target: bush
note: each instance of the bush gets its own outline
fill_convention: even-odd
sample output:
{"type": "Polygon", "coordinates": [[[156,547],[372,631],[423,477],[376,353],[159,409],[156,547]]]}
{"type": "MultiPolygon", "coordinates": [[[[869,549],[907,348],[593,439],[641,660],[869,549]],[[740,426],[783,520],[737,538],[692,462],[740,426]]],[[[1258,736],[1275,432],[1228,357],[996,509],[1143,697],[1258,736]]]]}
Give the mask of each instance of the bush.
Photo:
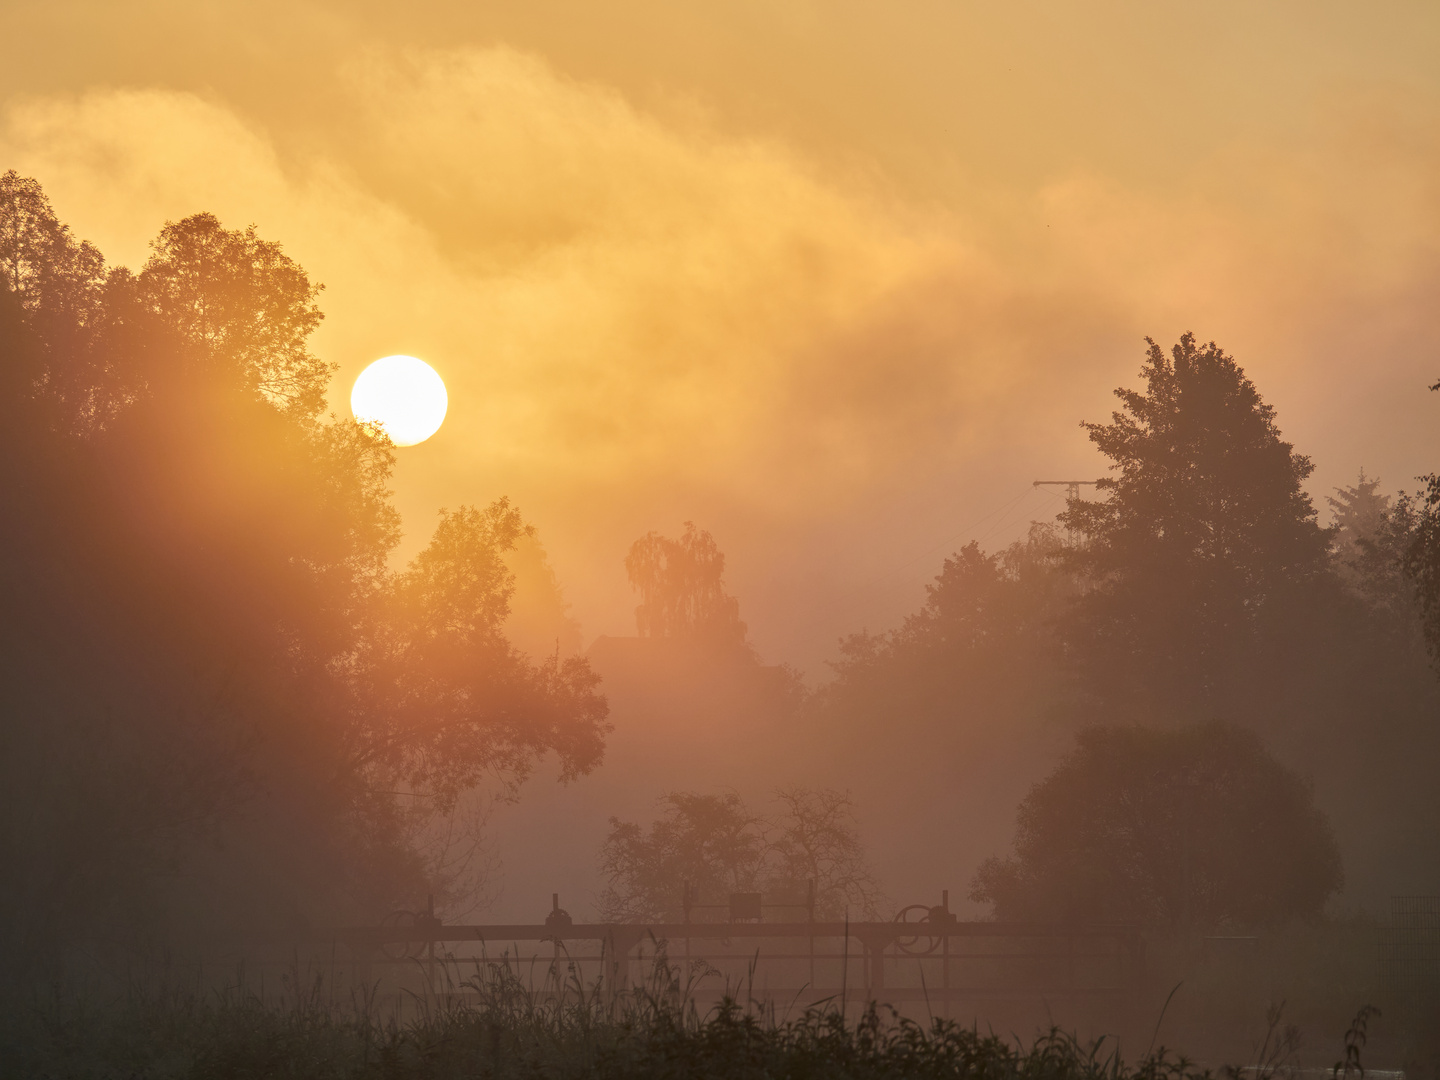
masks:
{"type": "Polygon", "coordinates": [[[1176,730],[1153,730],[1131,727],[1096,728],[1080,733],[1075,751],[1028,795],[1018,811],[1014,859],[988,859],[976,876],[971,898],[994,905],[996,916],[1006,920],[1120,922],[1177,927],[1251,926],[1319,915],[1326,901],[1344,883],[1338,848],[1329,820],[1313,805],[1313,792],[1302,778],[1276,761],[1252,732],[1217,723],[1176,730]]]}

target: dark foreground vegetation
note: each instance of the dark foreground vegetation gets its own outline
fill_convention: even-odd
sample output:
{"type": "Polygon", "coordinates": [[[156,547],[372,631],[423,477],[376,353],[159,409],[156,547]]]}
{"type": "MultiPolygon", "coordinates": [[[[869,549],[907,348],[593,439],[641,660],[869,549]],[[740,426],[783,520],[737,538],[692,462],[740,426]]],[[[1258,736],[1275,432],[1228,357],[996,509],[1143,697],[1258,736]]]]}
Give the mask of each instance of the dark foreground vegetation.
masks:
{"type": "MultiPolygon", "coordinates": [[[[1364,1080],[1367,1070],[1403,1068],[1410,1078],[1434,1076],[1435,1037],[1421,1013],[1383,1017],[1372,1004],[1328,1015],[1302,1006],[1297,1017],[1278,999],[1257,1014],[1244,1009],[1223,1022],[1234,1037],[1179,1053],[1169,1044],[1190,1042],[1173,1024],[1178,985],[1165,1000],[1133,999],[1110,1018],[1121,1025],[1073,1028],[1051,1017],[1010,1026],[978,1020],[967,1010],[943,1017],[936,1001],[909,1015],[851,992],[804,1007],[757,996],[750,979],[716,985],[717,973],[701,964],[682,966],[661,953],[648,965],[644,979],[618,994],[561,966],[534,965],[510,956],[437,967],[420,960],[360,989],[331,963],[298,957],[267,969],[238,967],[226,973],[178,968],[145,970],[124,984],[114,978],[92,983],[88,993],[52,988],[0,998],[0,1079],[88,1080],[302,1078],[309,1080],[539,1077],[840,1080],[954,1078],[969,1080],[1317,1080],[1364,1080]]],[[[1250,999],[1260,982],[1252,971],[1245,987],[1228,987],[1232,999],[1250,999]]]]}
{"type": "Polygon", "coordinates": [[[1182,1080],[1211,1073],[1159,1047],[1128,1064],[1111,1039],[1088,1044],[1055,1029],[1028,1043],[938,1017],[923,1025],[872,1006],[852,1020],[833,1004],[787,1019],[728,1000],[703,1016],[671,986],[663,994],[645,993],[622,1007],[585,991],[542,1002],[502,968],[476,978],[462,1003],[415,998],[403,1018],[372,1003],[339,1007],[326,1001],[320,982],[276,1005],[251,994],[134,993],[101,1009],[41,1002],[8,1014],[2,1077],[338,1078],[583,1077],[606,1078],[902,1078],[959,1077],[990,1080],[1182,1080]]]}
{"type": "Polygon", "coordinates": [[[442,514],[430,543],[398,574],[388,564],[401,532],[388,489],[393,446],[375,426],[323,414],[331,370],[306,344],[322,316],[313,302],[320,289],[278,246],[199,214],[165,225],[140,273],[110,266],[58,220],[38,184],[10,172],[0,175],[0,441],[0,862],[0,982],[61,979],[66,949],[111,959],[179,950],[240,930],[375,919],[402,903],[464,890],[451,830],[433,830],[485,776],[517,786],[544,756],[563,778],[584,774],[601,760],[607,706],[583,658],[530,660],[503,633],[515,576],[504,559],[532,531],[505,499],[442,514]]]}

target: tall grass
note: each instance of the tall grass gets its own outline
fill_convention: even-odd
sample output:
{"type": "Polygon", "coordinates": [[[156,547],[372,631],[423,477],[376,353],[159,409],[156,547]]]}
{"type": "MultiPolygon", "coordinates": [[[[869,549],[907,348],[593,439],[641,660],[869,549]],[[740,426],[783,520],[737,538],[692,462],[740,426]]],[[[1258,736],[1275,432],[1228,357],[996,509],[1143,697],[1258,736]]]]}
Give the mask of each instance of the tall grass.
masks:
{"type": "Polygon", "coordinates": [[[645,985],[618,994],[569,974],[551,973],[539,988],[527,987],[515,967],[504,960],[477,964],[472,977],[383,1004],[372,994],[338,1004],[323,980],[287,979],[285,993],[275,1000],[236,985],[217,991],[158,991],[136,987],[102,1005],[56,994],[10,1005],[0,1023],[0,1076],[67,1078],[302,1078],[306,1080],[448,1078],[671,1078],[728,1080],[964,1077],[973,1080],[1189,1080],[1210,1075],[1161,1049],[1129,1066],[1106,1040],[1090,1045],[1055,1029],[1027,1044],[937,1018],[923,1025],[873,1005],[849,1019],[839,1002],[825,1003],[786,1019],[760,1003],[729,996],[702,1013],[691,995],[694,984],[659,956],[645,985]]]}

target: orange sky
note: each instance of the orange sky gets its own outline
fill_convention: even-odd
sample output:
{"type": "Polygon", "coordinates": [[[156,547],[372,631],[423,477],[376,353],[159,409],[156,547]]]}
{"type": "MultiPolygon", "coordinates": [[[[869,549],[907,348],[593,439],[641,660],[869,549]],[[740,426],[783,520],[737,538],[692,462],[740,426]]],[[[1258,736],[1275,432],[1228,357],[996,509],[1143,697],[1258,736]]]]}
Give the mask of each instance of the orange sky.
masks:
{"type": "Polygon", "coordinates": [[[730,558],[732,585],[762,653],[816,670],[838,633],[887,625],[916,604],[944,554],[974,536],[998,545],[1059,501],[1028,486],[1034,477],[1099,474],[1077,422],[1105,417],[1114,385],[1133,381],[1147,332],[1167,343],[1188,328],[1234,352],[1275,406],[1286,434],[1317,460],[1317,494],[1365,469],[1396,486],[1440,464],[1440,398],[1424,390],[1440,373],[1440,9],[1431,4],[806,2],[430,3],[10,3],[0,8],[0,39],[27,42],[0,70],[0,164],[41,179],[62,217],[116,261],[136,265],[163,221],[205,208],[280,242],[327,286],[317,351],[342,366],[333,401],[343,410],[352,377],[371,359],[397,351],[423,356],[448,380],[452,412],[435,440],[402,453],[395,486],[412,547],[423,541],[436,508],[510,494],[538,527],[585,635],[632,632],[622,560],[630,539],[692,519],[711,529],[730,558]]]}

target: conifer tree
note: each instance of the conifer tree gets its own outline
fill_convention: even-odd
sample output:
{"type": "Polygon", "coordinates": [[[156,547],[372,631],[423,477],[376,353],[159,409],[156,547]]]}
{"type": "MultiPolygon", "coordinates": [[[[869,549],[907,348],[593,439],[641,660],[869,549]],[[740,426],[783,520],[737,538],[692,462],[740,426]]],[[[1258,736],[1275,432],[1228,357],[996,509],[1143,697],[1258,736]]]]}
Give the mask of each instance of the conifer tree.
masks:
{"type": "Polygon", "coordinates": [[[1073,498],[1059,518],[1075,537],[1070,556],[1084,589],[1064,623],[1066,646],[1084,685],[1101,701],[1132,716],[1185,715],[1204,720],[1224,705],[1235,676],[1245,673],[1258,641],[1282,622],[1287,607],[1327,573],[1329,538],[1303,485],[1314,465],[1281,437],[1274,413],[1236,361],[1212,342],[1203,346],[1187,333],[1168,355],[1152,340],[1142,372],[1145,390],[1117,389],[1122,406],[1107,423],[1084,423],[1091,440],[1110,460],[1113,475],[1100,481],[1097,499],[1073,498]]]}

